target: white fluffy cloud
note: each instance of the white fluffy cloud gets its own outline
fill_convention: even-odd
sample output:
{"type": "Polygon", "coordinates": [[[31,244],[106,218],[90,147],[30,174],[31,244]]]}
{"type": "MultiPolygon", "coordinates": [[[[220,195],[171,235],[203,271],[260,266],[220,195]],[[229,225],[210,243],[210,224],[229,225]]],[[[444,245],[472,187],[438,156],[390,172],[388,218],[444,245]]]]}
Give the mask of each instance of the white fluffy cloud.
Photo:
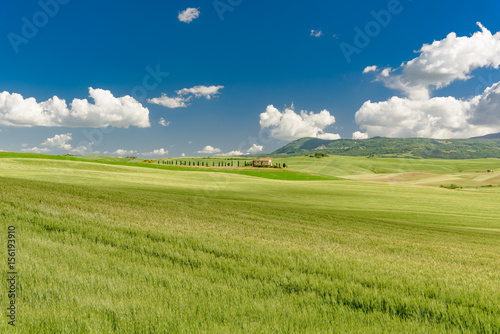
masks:
{"type": "Polygon", "coordinates": [[[258,153],[263,151],[263,147],[262,145],[252,144],[252,146],[246,151],[249,153],[258,153]]]}
{"type": "Polygon", "coordinates": [[[54,127],[103,127],[112,126],[126,129],[130,126],[149,127],[149,111],[133,98],[127,95],[119,98],[114,97],[110,91],[106,90],[89,88],[89,95],[95,102],[91,103],[86,99],[74,99],[71,104],[71,108],[67,107],[66,101],[55,96],[47,101],[38,103],[35,98],[24,98],[21,94],[4,92],[0,93],[0,125],[18,127],[31,127],[35,126],[54,127]]]}
{"type": "Polygon", "coordinates": [[[371,66],[368,66],[364,69],[362,73],[363,73],[363,74],[377,71],[378,67],[375,65],[371,66]]]}
{"type": "Polygon", "coordinates": [[[225,87],[220,85],[218,86],[213,85],[211,86],[203,86],[199,85],[191,88],[185,88],[176,92],[176,93],[181,96],[193,94],[196,98],[199,98],[204,97],[209,100],[213,97],[218,95],[220,90],[224,88],[225,87]]]}
{"type": "Polygon", "coordinates": [[[370,137],[376,136],[397,137],[459,138],[465,138],[484,135],[489,133],[500,132],[500,82],[488,88],[483,93],[468,100],[462,100],[451,97],[438,97],[426,100],[414,100],[406,98],[393,97],[387,101],[374,103],[366,101],[356,114],[355,118],[361,129],[365,129],[370,137]]]}
{"type": "Polygon", "coordinates": [[[159,123],[162,126],[166,127],[170,125],[171,123],[170,121],[166,121],[164,118],[160,118],[159,123]]]}
{"type": "Polygon", "coordinates": [[[324,110],[319,113],[308,112],[303,110],[298,114],[294,111],[293,106],[291,108],[287,108],[282,112],[277,109],[273,105],[269,105],[264,113],[260,113],[260,122],[261,128],[270,128],[272,137],[283,140],[293,140],[305,137],[332,138],[338,139],[341,137],[336,134],[326,133],[323,130],[328,126],[335,123],[335,118],[326,110],[324,110]]]}
{"type": "Polygon", "coordinates": [[[310,35],[310,36],[317,37],[321,37],[323,34],[322,30],[311,30],[310,35]]]}
{"type": "Polygon", "coordinates": [[[190,23],[191,22],[199,17],[200,13],[199,9],[195,8],[188,8],[183,11],[179,13],[178,18],[180,22],[190,23]]]}
{"type": "Polygon", "coordinates": [[[389,77],[392,69],[390,68],[386,68],[382,70],[380,74],[381,77],[385,78],[389,77]]]}
{"type": "Polygon", "coordinates": [[[168,154],[169,152],[170,151],[163,149],[165,148],[159,148],[161,149],[156,149],[151,152],[143,153],[141,153],[141,155],[148,156],[164,156],[168,154]]]}
{"type": "Polygon", "coordinates": [[[247,155],[250,153],[243,153],[240,151],[231,151],[231,152],[219,154],[216,155],[219,156],[234,156],[247,155]]]}
{"type": "Polygon", "coordinates": [[[190,88],[186,88],[176,91],[177,95],[176,97],[169,97],[163,93],[161,97],[149,99],[147,100],[149,103],[161,105],[171,109],[178,108],[184,108],[188,106],[188,102],[194,97],[199,98],[203,97],[210,100],[220,94],[220,90],[224,88],[224,86],[197,86],[190,88]]]}
{"type": "Polygon", "coordinates": [[[322,133],[318,135],[317,134],[317,138],[327,140],[336,140],[341,139],[341,136],[339,134],[327,133],[322,133]]]}
{"type": "Polygon", "coordinates": [[[87,146],[83,145],[82,145],[71,149],[71,152],[74,153],[81,155],[88,154],[99,154],[99,151],[93,151],[92,153],[90,145],[87,146]]]}
{"type": "Polygon", "coordinates": [[[59,149],[66,150],[70,150],[72,149],[72,145],[68,143],[68,142],[72,140],[72,134],[70,133],[66,133],[68,134],[64,134],[56,135],[51,138],[49,138],[41,145],[46,147],[59,149]]]}
{"type": "Polygon", "coordinates": [[[390,69],[384,69],[378,77],[387,87],[400,90],[413,99],[428,99],[432,90],[444,87],[457,80],[468,80],[472,71],[478,68],[485,68],[489,67],[498,69],[500,65],[500,31],[494,35],[480,23],[477,23],[481,30],[468,37],[459,37],[453,32],[447,35],[446,39],[435,41],[431,44],[424,44],[419,51],[419,56],[405,63],[397,70],[398,74],[390,75],[390,69]]]}
{"type": "Polygon", "coordinates": [[[138,153],[136,152],[138,151],[132,150],[119,149],[110,154],[121,156],[131,156],[138,153]]]}
{"type": "Polygon", "coordinates": [[[23,152],[46,153],[57,150],[61,151],[69,151],[73,153],[81,154],[90,153],[90,147],[86,146],[80,146],[75,148],[69,143],[72,139],[72,133],[68,133],[66,134],[56,134],[53,138],[48,138],[41,144],[42,148],[36,147],[30,148],[26,148],[29,145],[25,144],[22,145],[24,148],[20,150],[23,152]]]}
{"type": "Polygon", "coordinates": [[[386,101],[380,102],[367,101],[357,112],[355,118],[361,129],[366,130],[366,136],[453,138],[466,138],[500,131],[500,83],[493,84],[481,94],[469,99],[459,99],[450,96],[430,98],[430,93],[434,90],[449,86],[453,81],[470,79],[472,71],[478,68],[491,68],[498,69],[500,65],[500,31],[494,35],[478,22],[481,30],[468,37],[457,37],[455,33],[450,33],[445,39],[426,44],[419,51],[419,56],[405,63],[398,69],[385,68],[378,73],[377,80],[382,82],[388,87],[400,90],[409,97],[402,98],[395,96],[386,101]]]}
{"type": "Polygon", "coordinates": [[[482,95],[476,97],[472,100],[475,108],[473,110],[469,115],[468,122],[473,125],[478,126],[490,126],[494,128],[497,133],[500,128],[500,82],[497,83],[488,88],[486,88],[482,95]]]}
{"type": "Polygon", "coordinates": [[[42,148],[35,147],[31,148],[27,148],[21,149],[22,152],[33,153],[46,153],[50,152],[50,149],[46,147],[42,148]]]}
{"type": "Polygon", "coordinates": [[[182,97],[169,97],[165,94],[163,93],[161,97],[157,98],[148,99],[147,101],[152,104],[155,104],[164,106],[168,108],[174,109],[175,108],[183,108],[187,107],[187,106],[186,102],[189,100],[182,97]]]}
{"type": "Polygon", "coordinates": [[[368,139],[369,137],[367,133],[363,133],[359,131],[357,131],[352,134],[352,139],[357,139],[355,140],[362,139],[368,139]]]}
{"type": "Polygon", "coordinates": [[[197,153],[206,154],[214,154],[219,153],[221,152],[220,148],[215,148],[209,145],[206,145],[202,150],[198,151],[197,152],[197,153]]]}

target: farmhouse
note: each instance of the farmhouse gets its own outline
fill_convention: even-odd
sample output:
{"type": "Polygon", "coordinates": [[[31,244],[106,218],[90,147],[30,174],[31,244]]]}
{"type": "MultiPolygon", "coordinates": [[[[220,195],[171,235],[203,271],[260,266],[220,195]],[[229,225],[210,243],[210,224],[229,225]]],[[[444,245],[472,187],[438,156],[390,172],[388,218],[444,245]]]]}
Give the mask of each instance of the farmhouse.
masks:
{"type": "Polygon", "coordinates": [[[254,159],[253,162],[253,167],[270,166],[272,166],[272,162],[271,159],[254,159]]]}

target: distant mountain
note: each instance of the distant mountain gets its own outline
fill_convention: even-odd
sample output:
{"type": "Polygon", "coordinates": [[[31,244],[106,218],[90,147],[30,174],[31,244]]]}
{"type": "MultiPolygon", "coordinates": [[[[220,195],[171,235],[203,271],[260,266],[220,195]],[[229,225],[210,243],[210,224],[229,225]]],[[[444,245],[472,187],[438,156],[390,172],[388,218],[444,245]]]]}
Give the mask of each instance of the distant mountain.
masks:
{"type": "Polygon", "coordinates": [[[438,139],[416,138],[393,138],[375,137],[375,138],[359,140],[324,140],[316,138],[302,138],[290,143],[275,151],[271,154],[276,156],[291,155],[295,156],[302,155],[313,155],[319,152],[335,155],[356,156],[373,156],[427,158],[460,159],[495,158],[500,158],[500,139],[493,138],[469,139],[438,139]]]}
{"type": "Polygon", "coordinates": [[[492,133],[494,134],[490,134],[478,137],[473,137],[470,139],[500,139],[500,133],[492,133]]]}

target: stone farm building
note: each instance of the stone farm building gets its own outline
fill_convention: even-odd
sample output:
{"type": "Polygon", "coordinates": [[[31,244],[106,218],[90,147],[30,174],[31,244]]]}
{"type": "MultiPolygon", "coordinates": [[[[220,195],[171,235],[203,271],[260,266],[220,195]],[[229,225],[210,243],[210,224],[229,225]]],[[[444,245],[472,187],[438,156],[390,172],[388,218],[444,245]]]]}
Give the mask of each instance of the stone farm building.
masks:
{"type": "Polygon", "coordinates": [[[254,159],[253,162],[253,167],[266,166],[272,166],[272,162],[271,159],[254,159]]]}

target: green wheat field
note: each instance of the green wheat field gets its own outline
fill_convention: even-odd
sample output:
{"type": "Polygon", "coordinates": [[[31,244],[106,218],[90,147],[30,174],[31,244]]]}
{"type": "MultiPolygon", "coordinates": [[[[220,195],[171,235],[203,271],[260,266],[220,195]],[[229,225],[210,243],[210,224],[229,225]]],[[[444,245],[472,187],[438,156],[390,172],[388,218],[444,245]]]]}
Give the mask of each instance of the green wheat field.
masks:
{"type": "MultiPolygon", "coordinates": [[[[17,315],[15,329],[7,324],[7,280],[3,280],[1,298],[3,311],[0,332],[39,333],[500,333],[500,159],[464,160],[402,159],[332,156],[318,159],[305,156],[276,159],[288,169],[267,169],[170,166],[116,158],[95,157],[61,157],[30,154],[0,153],[0,222],[5,246],[8,226],[16,226],[17,268],[17,315]]],[[[2,254],[2,277],[7,277],[7,247],[2,254]]]]}

